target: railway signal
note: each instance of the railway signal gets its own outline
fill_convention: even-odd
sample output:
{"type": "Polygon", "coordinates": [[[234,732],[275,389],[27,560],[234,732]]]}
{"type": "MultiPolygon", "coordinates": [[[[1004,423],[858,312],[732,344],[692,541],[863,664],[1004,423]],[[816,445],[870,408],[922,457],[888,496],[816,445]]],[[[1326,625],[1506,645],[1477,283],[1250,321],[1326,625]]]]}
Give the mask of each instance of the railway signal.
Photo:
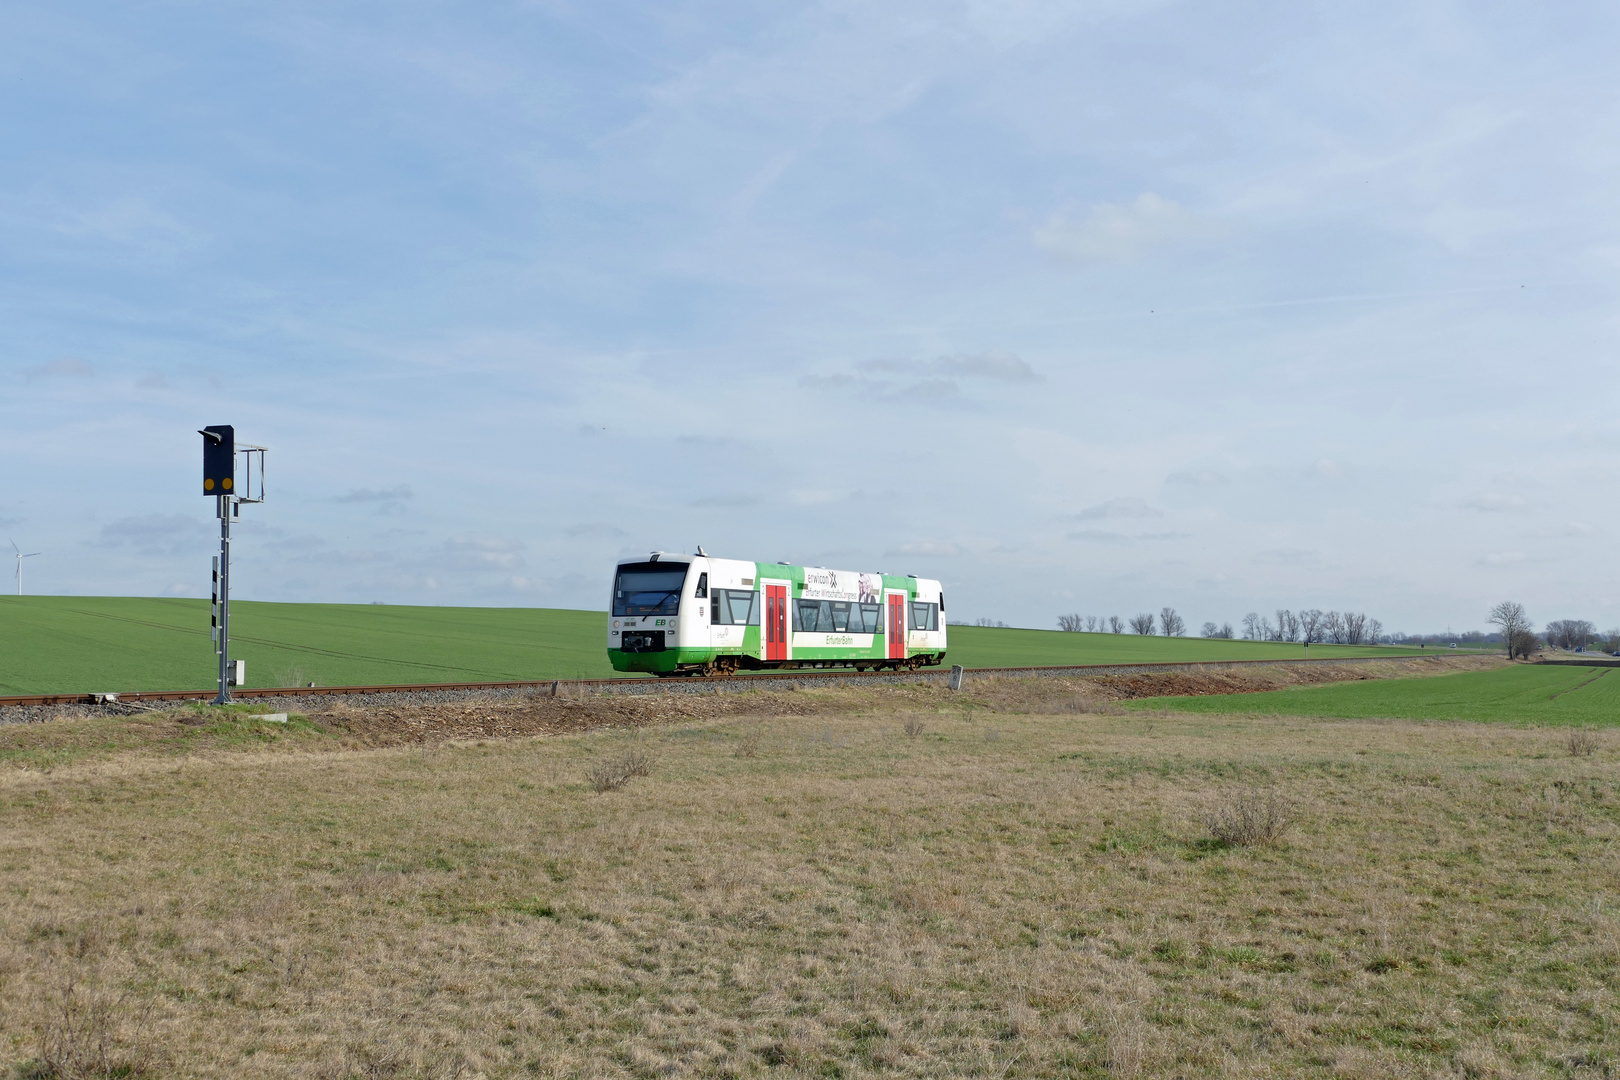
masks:
{"type": "Polygon", "coordinates": [[[244,503],[264,502],[264,458],[267,448],[236,443],[233,425],[210,425],[198,431],[203,437],[204,493],[215,498],[220,522],[220,554],[213,559],[211,599],[211,634],[216,656],[218,680],[216,705],[230,702],[230,687],[245,682],[245,662],[230,659],[229,633],[230,527],[244,503]],[[236,478],[236,455],[244,455],[244,483],[238,485],[236,478]],[[258,468],[258,491],[254,494],[254,473],[255,457],[258,468]]]}
{"type": "Polygon", "coordinates": [[[204,438],[203,471],[203,487],[205,495],[231,495],[234,486],[235,444],[233,425],[212,425],[198,431],[204,438]]]}

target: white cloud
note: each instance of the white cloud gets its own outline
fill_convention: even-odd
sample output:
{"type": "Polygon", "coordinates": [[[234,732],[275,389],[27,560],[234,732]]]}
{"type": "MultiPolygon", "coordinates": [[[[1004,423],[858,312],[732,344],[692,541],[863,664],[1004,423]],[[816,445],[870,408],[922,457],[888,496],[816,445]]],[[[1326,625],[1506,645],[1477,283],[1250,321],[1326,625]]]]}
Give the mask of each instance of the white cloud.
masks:
{"type": "Polygon", "coordinates": [[[1297,565],[1315,562],[1318,554],[1313,550],[1284,548],[1258,552],[1251,558],[1254,563],[1262,565],[1297,565]]]}
{"type": "Polygon", "coordinates": [[[980,378],[1006,382],[1036,382],[1040,377],[1026,361],[1009,354],[983,354],[970,356],[944,357],[934,362],[933,367],[943,374],[972,378],[980,378]]]}
{"type": "Polygon", "coordinates": [[[1481,492],[1464,500],[1463,507],[1489,513],[1513,513],[1522,511],[1528,508],[1530,502],[1523,496],[1511,493],[1495,492],[1481,492]]]}
{"type": "Polygon", "coordinates": [[[624,537],[628,534],[619,527],[606,523],[581,523],[569,527],[563,530],[564,535],[572,538],[583,539],[615,539],[624,537]]]}
{"type": "Polygon", "coordinates": [[[118,519],[103,526],[97,539],[91,543],[95,546],[113,548],[128,548],[139,554],[152,556],[182,554],[197,548],[198,544],[209,532],[207,523],[186,515],[154,513],[118,519]]]}
{"type": "Polygon", "coordinates": [[[376,489],[363,488],[353,489],[344,494],[331,498],[332,502],[343,504],[371,505],[376,507],[375,512],[381,516],[398,516],[408,513],[404,504],[414,498],[414,493],[409,485],[401,484],[390,488],[376,489]]]}
{"type": "Polygon", "coordinates": [[[345,494],[333,497],[331,501],[338,503],[375,503],[407,501],[415,497],[409,485],[401,484],[390,488],[378,489],[359,488],[351,490],[345,494]]]}
{"type": "Polygon", "coordinates": [[[962,389],[957,380],[1012,384],[1037,383],[1042,377],[1027,361],[1008,353],[983,353],[940,357],[934,360],[876,359],[856,365],[854,371],[804,375],[798,382],[807,389],[839,393],[855,390],[888,400],[912,403],[960,398],[962,389]]]}
{"type": "Polygon", "coordinates": [[[1133,546],[1139,544],[1187,539],[1190,534],[1179,532],[1160,532],[1128,534],[1100,529],[1085,529],[1067,533],[1065,538],[1071,541],[1124,546],[1133,546]]]}
{"type": "Polygon", "coordinates": [[[503,538],[455,537],[445,542],[442,549],[451,567],[466,570],[517,570],[525,564],[520,552],[524,546],[520,540],[503,538]]]}
{"type": "Polygon", "coordinates": [[[885,552],[889,556],[902,556],[906,555],[951,557],[963,554],[963,549],[956,544],[933,540],[922,540],[904,543],[885,552]]]}
{"type": "Polygon", "coordinates": [[[72,357],[64,357],[23,369],[22,373],[25,382],[32,383],[40,380],[56,378],[91,378],[94,374],[94,368],[82,360],[72,357]]]}
{"type": "Polygon", "coordinates": [[[1166,479],[1166,483],[1176,485],[1202,487],[1222,486],[1231,483],[1226,476],[1211,470],[1199,470],[1197,471],[1184,471],[1170,474],[1166,479]]]}
{"type": "Polygon", "coordinates": [[[1307,477],[1318,479],[1337,480],[1349,478],[1352,474],[1351,468],[1347,464],[1331,459],[1323,458],[1317,460],[1306,472],[1307,477]]]}
{"type": "Polygon", "coordinates": [[[1073,520],[1084,521],[1116,519],[1148,519],[1164,517],[1163,512],[1138,498],[1125,497],[1114,499],[1089,507],[1073,516],[1073,520]]]}
{"type": "Polygon", "coordinates": [[[760,495],[748,493],[741,493],[730,495],[720,495],[704,496],[692,501],[690,505],[695,508],[724,508],[741,509],[759,505],[763,501],[760,495]]]}
{"type": "Polygon", "coordinates": [[[1155,249],[1173,244],[1219,236],[1220,229],[1212,222],[1188,211],[1175,202],[1148,191],[1125,204],[1098,203],[1077,217],[1064,212],[1055,213],[1033,231],[1033,239],[1036,246],[1067,258],[1083,261],[1121,262],[1139,259],[1155,249]]]}

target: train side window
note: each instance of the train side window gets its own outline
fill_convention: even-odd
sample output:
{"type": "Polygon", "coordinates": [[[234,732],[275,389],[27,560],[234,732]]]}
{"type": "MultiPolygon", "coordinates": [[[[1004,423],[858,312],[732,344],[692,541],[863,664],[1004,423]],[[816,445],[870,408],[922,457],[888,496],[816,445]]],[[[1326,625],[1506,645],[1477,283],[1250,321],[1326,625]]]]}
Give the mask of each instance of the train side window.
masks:
{"type": "Polygon", "coordinates": [[[841,602],[833,602],[830,609],[831,621],[831,630],[835,632],[848,632],[850,628],[850,604],[841,602]]]}
{"type": "Polygon", "coordinates": [[[713,622],[720,625],[758,625],[758,616],[757,593],[751,591],[731,590],[715,588],[713,598],[713,622]]]}
{"type": "Polygon", "coordinates": [[[864,626],[861,632],[874,634],[881,632],[882,604],[860,604],[860,610],[864,626]]]}
{"type": "Polygon", "coordinates": [[[911,606],[911,629],[921,631],[933,631],[938,629],[938,617],[939,606],[933,603],[913,602],[911,606]]]}
{"type": "Polygon", "coordinates": [[[707,572],[700,573],[694,593],[694,597],[698,599],[706,599],[708,596],[708,585],[707,572]]]}
{"type": "Polygon", "coordinates": [[[795,630],[807,632],[832,632],[835,624],[830,601],[804,600],[800,599],[795,604],[795,630]]]}

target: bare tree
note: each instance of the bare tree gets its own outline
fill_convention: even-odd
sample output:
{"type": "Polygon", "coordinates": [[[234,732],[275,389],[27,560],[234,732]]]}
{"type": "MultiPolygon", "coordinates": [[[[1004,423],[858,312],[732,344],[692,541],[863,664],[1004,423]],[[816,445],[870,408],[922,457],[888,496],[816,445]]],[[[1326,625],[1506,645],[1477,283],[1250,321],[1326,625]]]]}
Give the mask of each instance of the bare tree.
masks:
{"type": "MultiPolygon", "coordinates": [[[[1318,609],[1312,609],[1299,612],[1296,618],[1298,629],[1297,639],[1302,641],[1307,646],[1312,643],[1321,640],[1322,624],[1325,616],[1323,612],[1318,609]]],[[[1289,640],[1295,640],[1292,636],[1289,640]]]]}
{"type": "Polygon", "coordinates": [[[1363,613],[1347,613],[1344,616],[1346,644],[1355,645],[1361,644],[1364,640],[1367,624],[1367,616],[1363,613]]]}
{"type": "Polygon", "coordinates": [[[1330,610],[1322,616],[1320,633],[1322,641],[1337,644],[1343,644],[1345,633],[1343,618],[1337,610],[1330,610]]]}
{"type": "Polygon", "coordinates": [[[1567,619],[1549,623],[1543,633],[1548,644],[1554,647],[1565,649],[1583,648],[1597,636],[1594,624],[1587,620],[1567,619]]]}
{"type": "Polygon", "coordinates": [[[1116,634],[1122,634],[1124,626],[1118,615],[1108,617],[1108,622],[1109,632],[1116,634]]]}
{"type": "Polygon", "coordinates": [[[1262,620],[1257,613],[1251,612],[1243,616],[1244,637],[1248,640],[1254,640],[1259,637],[1262,620]]]}
{"type": "Polygon", "coordinates": [[[1509,655],[1510,659],[1515,656],[1527,660],[1540,648],[1542,643],[1535,633],[1527,628],[1516,632],[1511,638],[1509,644],[1510,650],[1509,655]]]}
{"type": "Polygon", "coordinates": [[[1077,632],[1083,630],[1083,617],[1078,614],[1067,614],[1058,616],[1058,623],[1060,630],[1067,632],[1077,632]]]}
{"type": "Polygon", "coordinates": [[[1178,637],[1184,635],[1186,629],[1185,622],[1172,607],[1163,607],[1160,614],[1161,633],[1165,636],[1178,637]]]}
{"type": "Polygon", "coordinates": [[[1229,640],[1234,638],[1235,634],[1233,626],[1230,622],[1223,622],[1221,630],[1218,636],[1229,640]]]}
{"type": "Polygon", "coordinates": [[[1274,640],[1276,636],[1269,619],[1262,617],[1260,621],[1259,632],[1257,636],[1259,640],[1268,641],[1274,640]]]}
{"type": "Polygon", "coordinates": [[[1099,622],[1098,616],[1088,616],[1086,620],[1086,626],[1087,632],[1097,633],[1099,622]]]}
{"type": "Polygon", "coordinates": [[[1139,635],[1154,635],[1155,629],[1154,616],[1150,613],[1141,613],[1129,619],[1129,625],[1132,632],[1139,635]]]}
{"type": "MultiPolygon", "coordinates": [[[[1488,622],[1498,627],[1507,646],[1509,658],[1519,655],[1517,646],[1526,644],[1522,639],[1527,637],[1533,638],[1529,616],[1521,603],[1510,601],[1503,601],[1491,609],[1488,618],[1488,622]]],[[[1523,655],[1528,656],[1528,647],[1523,655]]]]}
{"type": "Polygon", "coordinates": [[[1366,641],[1370,644],[1380,644],[1382,635],[1382,625],[1380,621],[1376,619],[1368,619],[1366,627],[1366,641]]]}
{"type": "Polygon", "coordinates": [[[1215,638],[1219,636],[1219,626],[1212,621],[1207,621],[1203,624],[1202,631],[1203,638],[1215,638]]]}
{"type": "Polygon", "coordinates": [[[1293,612],[1288,609],[1278,609],[1276,613],[1277,619],[1277,641],[1293,642],[1299,639],[1299,622],[1293,612]]]}

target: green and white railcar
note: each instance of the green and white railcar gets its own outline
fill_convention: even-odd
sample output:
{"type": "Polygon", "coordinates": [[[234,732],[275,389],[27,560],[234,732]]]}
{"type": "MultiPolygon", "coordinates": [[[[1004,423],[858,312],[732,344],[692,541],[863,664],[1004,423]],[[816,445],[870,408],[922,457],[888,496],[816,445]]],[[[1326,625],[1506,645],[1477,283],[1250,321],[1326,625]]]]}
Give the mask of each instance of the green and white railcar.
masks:
{"type": "Polygon", "coordinates": [[[614,669],[658,674],[729,674],[743,670],[841,667],[910,669],[942,663],[947,638],[943,593],[939,581],[914,577],[712,558],[700,550],[696,556],[656,552],[644,560],[622,560],[616,568],[610,605],[608,654],[614,669]]]}

